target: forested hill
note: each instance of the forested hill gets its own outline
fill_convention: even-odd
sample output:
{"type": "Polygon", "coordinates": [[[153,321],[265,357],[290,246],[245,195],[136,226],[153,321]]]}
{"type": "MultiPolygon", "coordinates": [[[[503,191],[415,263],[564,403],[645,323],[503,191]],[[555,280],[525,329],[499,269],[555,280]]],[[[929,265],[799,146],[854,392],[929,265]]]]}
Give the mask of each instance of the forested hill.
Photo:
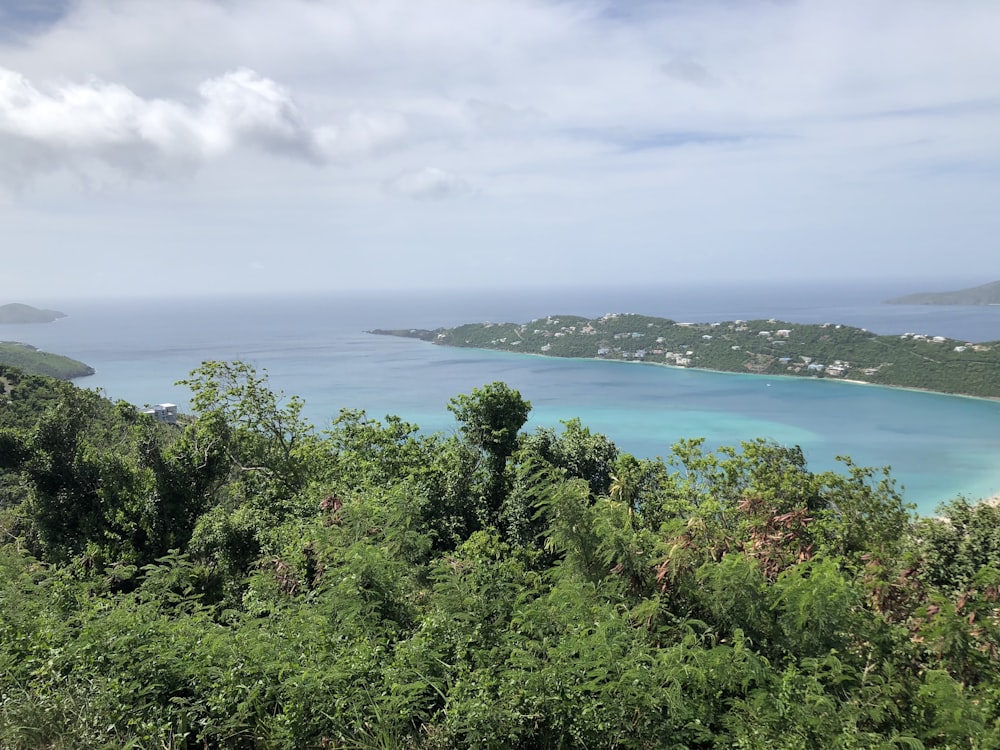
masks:
{"type": "Polygon", "coordinates": [[[901,297],[887,300],[887,304],[943,305],[1000,305],[1000,280],[972,288],[954,291],[933,293],[929,292],[911,294],[901,297]]]}
{"type": "Polygon", "coordinates": [[[50,376],[62,380],[66,380],[93,375],[95,370],[87,364],[65,356],[41,351],[30,345],[18,342],[9,342],[0,341],[0,366],[7,366],[16,368],[27,373],[50,376]]]}
{"type": "Polygon", "coordinates": [[[9,303],[0,306],[0,324],[48,323],[66,317],[65,313],[53,310],[40,309],[21,303],[9,303]]]}
{"type": "Polygon", "coordinates": [[[637,459],[576,420],[526,432],[530,401],[503,383],[490,383],[449,401],[457,429],[431,436],[393,416],[380,420],[345,409],[321,432],[302,419],[302,401],[271,391],[265,375],[240,362],[207,362],[189,376],[192,413],[173,426],[68,383],[4,370],[0,390],[0,748],[130,748],[249,750],[352,748],[769,749],[1000,748],[1000,508],[957,499],[940,508],[940,518],[914,519],[885,471],[844,463],[840,472],[813,472],[800,449],[758,440],[708,453],[699,439],[681,440],[664,459],[637,459]]]}
{"type": "Polygon", "coordinates": [[[375,334],[411,337],[449,346],[471,347],[556,356],[643,362],[721,371],[841,379],[983,397],[1000,398],[1000,342],[973,343],[915,332],[902,335],[877,335],[866,330],[838,324],[808,325],[772,320],[735,321],[716,323],[689,323],[633,314],[611,314],[593,319],[567,315],[552,316],[525,323],[484,323],[432,330],[411,329],[370,331],[375,334]]]}

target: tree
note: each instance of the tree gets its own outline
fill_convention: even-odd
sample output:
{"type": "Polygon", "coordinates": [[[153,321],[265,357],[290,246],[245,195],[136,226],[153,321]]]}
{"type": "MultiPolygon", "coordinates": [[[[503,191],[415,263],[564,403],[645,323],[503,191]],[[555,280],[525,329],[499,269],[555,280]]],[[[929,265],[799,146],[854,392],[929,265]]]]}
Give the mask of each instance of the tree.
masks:
{"type": "Polygon", "coordinates": [[[32,489],[26,512],[42,543],[44,557],[62,561],[84,552],[95,562],[125,561],[132,563],[147,561],[156,555],[154,526],[159,504],[154,473],[147,459],[148,448],[155,445],[160,426],[141,416],[133,406],[122,403],[115,406],[92,391],[68,390],[41,415],[26,442],[27,455],[22,467],[32,489]]]}
{"type": "Polygon", "coordinates": [[[531,408],[530,402],[523,399],[520,393],[501,382],[496,382],[474,389],[471,394],[463,394],[455,397],[448,403],[448,409],[454,413],[467,440],[485,454],[488,473],[487,485],[484,494],[488,509],[495,518],[506,494],[505,472],[507,461],[517,446],[518,432],[526,421],[531,408]]]}
{"type": "Polygon", "coordinates": [[[617,502],[623,503],[631,514],[635,512],[635,506],[639,491],[640,475],[640,463],[630,454],[623,454],[618,460],[615,465],[614,473],[610,475],[611,481],[608,492],[610,498],[617,502]]]}
{"type": "Polygon", "coordinates": [[[460,429],[469,441],[487,453],[491,460],[505,462],[517,445],[517,434],[526,421],[531,408],[530,402],[523,399],[520,393],[501,382],[495,382],[479,388],[474,388],[471,394],[461,394],[451,399],[448,408],[460,423],[460,429]]]}
{"type": "Polygon", "coordinates": [[[218,439],[222,440],[235,468],[241,473],[263,475],[289,492],[294,492],[304,484],[305,463],[303,454],[314,438],[313,426],[301,415],[304,403],[299,397],[284,398],[284,394],[270,389],[266,370],[260,376],[251,365],[240,361],[225,362],[209,361],[192,371],[190,379],[178,382],[192,390],[191,407],[202,425],[208,426],[213,418],[220,419],[225,430],[219,430],[218,439]]]}
{"type": "Polygon", "coordinates": [[[567,478],[579,478],[588,480],[593,497],[607,494],[612,480],[612,473],[619,451],[612,441],[600,433],[592,433],[589,428],[583,426],[579,417],[562,422],[564,429],[559,435],[550,427],[540,427],[523,441],[522,452],[535,454],[554,466],[565,471],[567,478]]]}
{"type": "Polygon", "coordinates": [[[198,419],[187,427],[169,458],[176,467],[188,466],[191,480],[187,488],[208,495],[201,498],[199,507],[207,509],[197,520],[192,534],[191,551],[199,557],[222,563],[232,581],[237,581],[268,545],[269,539],[286,519],[315,514],[317,504],[303,492],[315,478],[321,477],[331,458],[311,425],[301,414],[305,402],[296,397],[287,398],[269,387],[266,370],[261,375],[247,362],[206,362],[192,372],[190,378],[180,382],[192,390],[191,408],[198,419]]]}
{"type": "Polygon", "coordinates": [[[921,559],[920,576],[924,581],[949,593],[961,591],[968,587],[983,568],[990,565],[1000,570],[1000,506],[987,503],[971,503],[964,498],[958,498],[938,507],[939,517],[920,520],[918,525],[919,551],[921,559]]]}
{"type": "Polygon", "coordinates": [[[560,434],[550,427],[539,427],[532,433],[523,437],[511,461],[514,465],[511,482],[500,514],[501,529],[508,542],[530,547],[545,530],[546,518],[539,511],[538,499],[543,496],[552,476],[550,469],[557,469],[557,474],[567,479],[582,479],[588,483],[590,503],[607,494],[618,449],[614,443],[603,435],[592,432],[577,418],[562,422],[564,429],[560,434]]]}

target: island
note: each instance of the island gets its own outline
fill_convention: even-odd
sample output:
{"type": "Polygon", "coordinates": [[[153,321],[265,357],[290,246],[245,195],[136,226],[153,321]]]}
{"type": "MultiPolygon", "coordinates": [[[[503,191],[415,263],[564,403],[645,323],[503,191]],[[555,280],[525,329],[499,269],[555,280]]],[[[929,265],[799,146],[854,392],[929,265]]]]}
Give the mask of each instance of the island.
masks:
{"type": "Polygon", "coordinates": [[[20,324],[51,323],[58,319],[67,317],[65,313],[53,310],[41,309],[20,303],[0,304],[0,324],[20,324]]]}
{"type": "Polygon", "coordinates": [[[25,343],[10,341],[2,341],[0,345],[0,366],[9,366],[30,374],[44,375],[63,380],[69,380],[94,374],[96,370],[80,361],[61,355],[41,351],[34,347],[25,343]]]}
{"type": "Polygon", "coordinates": [[[937,305],[1000,305],[1000,280],[979,286],[950,292],[926,292],[912,294],[892,299],[886,301],[887,304],[937,305]]]}
{"type": "Polygon", "coordinates": [[[920,333],[877,335],[868,330],[839,324],[798,324],[776,320],[739,320],[723,322],[693,323],[621,312],[592,319],[570,315],[551,316],[524,323],[484,323],[463,325],[455,328],[374,330],[367,333],[414,338],[445,346],[468,347],[551,356],[613,360],[729,372],[821,378],[859,382],[989,398],[1000,398],[1000,341],[980,343],[962,341],[920,333]]]}

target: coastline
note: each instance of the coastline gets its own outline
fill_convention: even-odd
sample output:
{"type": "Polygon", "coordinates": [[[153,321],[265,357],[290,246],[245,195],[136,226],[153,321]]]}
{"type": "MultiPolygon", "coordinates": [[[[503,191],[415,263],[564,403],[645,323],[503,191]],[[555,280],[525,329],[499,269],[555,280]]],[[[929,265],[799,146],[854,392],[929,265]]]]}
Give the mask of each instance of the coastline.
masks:
{"type": "MultiPolygon", "coordinates": [[[[439,344],[426,340],[422,343],[453,349],[461,349],[522,357],[583,362],[603,362],[621,365],[646,365],[678,371],[688,371],[728,376],[752,376],[756,381],[769,380],[845,383],[866,386],[893,391],[944,397],[953,397],[968,401],[992,404],[1000,403],[1000,399],[942,392],[902,386],[893,386],[849,379],[837,379],[715,370],[701,367],[681,366],[658,362],[611,359],[599,357],[568,357],[535,352],[519,352],[506,349],[439,344]]],[[[936,505],[960,497],[965,497],[972,503],[986,502],[1000,505],[1000,493],[996,489],[1000,484],[1000,470],[990,478],[978,484],[984,488],[980,491],[968,488],[948,490],[932,501],[923,499],[906,500],[907,490],[906,484],[901,482],[900,488],[906,502],[912,502],[925,509],[917,513],[922,517],[933,517],[936,505]]]]}
{"type": "MultiPolygon", "coordinates": [[[[845,378],[836,380],[831,380],[827,378],[813,378],[816,380],[824,380],[830,382],[841,382],[873,387],[887,388],[891,389],[898,390],[969,399],[989,402],[1000,403],[1000,397],[984,396],[976,396],[968,394],[956,393],[941,391],[910,386],[902,386],[877,383],[845,378]]],[[[794,376],[777,376],[780,377],[796,377],[794,376]]]]}
{"type": "Polygon", "coordinates": [[[644,360],[609,359],[601,357],[581,357],[565,356],[534,352],[527,352],[496,348],[468,346],[457,346],[429,341],[423,343],[447,348],[497,352],[507,354],[536,357],[548,359],[605,362],[626,365],[645,365],[681,371],[690,371],[773,379],[777,378],[793,381],[804,380],[812,382],[843,383],[896,390],[967,399],[992,403],[1000,403],[1000,397],[984,396],[939,391],[923,388],[876,383],[848,378],[832,378],[794,375],[741,372],[692,366],[684,366],[644,360]]]}

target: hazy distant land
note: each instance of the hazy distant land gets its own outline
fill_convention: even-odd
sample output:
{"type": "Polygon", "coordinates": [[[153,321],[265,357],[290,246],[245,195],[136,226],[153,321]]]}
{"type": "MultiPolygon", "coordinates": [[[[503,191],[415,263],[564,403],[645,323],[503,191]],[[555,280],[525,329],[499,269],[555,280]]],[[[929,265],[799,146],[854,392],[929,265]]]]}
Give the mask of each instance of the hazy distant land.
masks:
{"type": "Polygon", "coordinates": [[[1000,280],[979,286],[950,292],[925,292],[912,294],[887,300],[886,304],[942,305],[1000,305],[1000,280]]]}
{"type": "Polygon", "coordinates": [[[853,381],[981,397],[1000,398],[1000,342],[974,343],[917,333],[898,335],[877,335],[865,329],[836,324],[797,324],[773,320],[734,321],[711,323],[688,323],[627,313],[606,315],[595,319],[561,315],[538,319],[527,323],[483,323],[436,329],[375,330],[370,333],[416,338],[447,346],[481,348],[560,357],[591,358],[647,363],[729,372],[810,377],[853,381]]]}
{"type": "Polygon", "coordinates": [[[19,324],[50,323],[61,318],[67,317],[65,313],[53,310],[41,309],[20,303],[0,304],[0,324],[19,324]]]}

